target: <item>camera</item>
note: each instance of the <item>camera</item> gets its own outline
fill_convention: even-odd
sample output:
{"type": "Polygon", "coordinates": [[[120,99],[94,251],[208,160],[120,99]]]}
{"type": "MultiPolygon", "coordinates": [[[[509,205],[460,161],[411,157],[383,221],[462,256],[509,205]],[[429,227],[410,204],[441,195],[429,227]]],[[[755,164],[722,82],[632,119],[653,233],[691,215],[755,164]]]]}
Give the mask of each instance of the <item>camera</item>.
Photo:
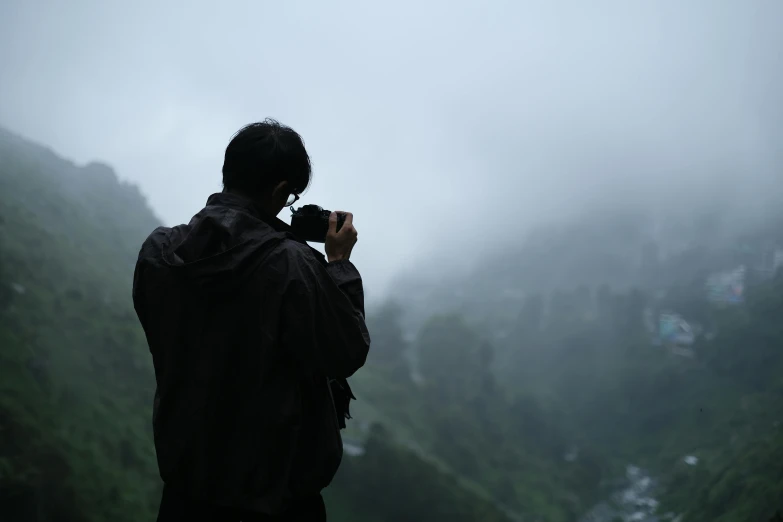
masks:
{"type": "MultiPolygon", "coordinates": [[[[329,229],[329,218],[332,211],[324,209],[320,206],[311,204],[302,206],[298,209],[291,208],[292,215],[291,220],[291,229],[294,234],[301,239],[312,242],[324,243],[329,229]]],[[[345,220],[345,215],[338,212],[337,219],[337,230],[340,230],[345,220]]]]}

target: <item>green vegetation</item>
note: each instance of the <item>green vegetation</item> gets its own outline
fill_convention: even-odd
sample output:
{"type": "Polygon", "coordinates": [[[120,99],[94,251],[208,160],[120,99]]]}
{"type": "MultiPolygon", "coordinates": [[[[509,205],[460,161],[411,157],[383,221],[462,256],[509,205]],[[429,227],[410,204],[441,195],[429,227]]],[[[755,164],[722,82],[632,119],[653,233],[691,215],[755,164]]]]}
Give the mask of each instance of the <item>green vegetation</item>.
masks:
{"type": "MultiPolygon", "coordinates": [[[[154,380],[148,350],[130,301],[130,284],[136,256],[143,239],[158,223],[136,188],[120,182],[108,167],[94,164],[80,169],[46,150],[0,130],[0,512],[4,521],[153,521],[161,494],[150,427],[154,380]]],[[[368,440],[365,456],[354,461],[348,456],[336,484],[328,492],[329,512],[335,520],[477,520],[499,521],[507,519],[494,505],[468,490],[453,486],[457,480],[426,459],[376,434],[368,440]]]]}
{"type": "Polygon", "coordinates": [[[566,436],[534,400],[523,398],[512,399],[498,384],[492,370],[494,349],[458,316],[435,316],[426,323],[411,348],[405,345],[399,332],[400,325],[391,326],[387,317],[380,314],[370,319],[374,350],[383,354],[370,362],[369,368],[355,379],[354,387],[362,402],[370,403],[387,416],[388,424],[402,440],[411,442],[452,471],[466,478],[467,487],[523,516],[532,515],[551,521],[572,520],[588,508],[600,493],[597,486],[604,472],[600,460],[586,450],[579,462],[565,463],[562,456],[568,449],[566,436]],[[408,378],[384,378],[384,369],[389,368],[387,375],[401,363],[386,355],[394,346],[400,359],[407,349],[419,353],[420,368],[426,382],[417,384],[408,378]]]}
{"type": "Polygon", "coordinates": [[[130,268],[145,231],[156,223],[137,190],[119,183],[110,170],[98,164],[79,169],[45,151],[5,133],[0,134],[0,341],[0,492],[5,520],[127,520],[152,516],[159,490],[149,423],[154,381],[144,339],[129,301],[130,268]]]}
{"type": "Polygon", "coordinates": [[[560,309],[537,327],[540,299],[530,299],[519,322],[526,327],[514,333],[512,348],[503,367],[515,369],[506,375],[506,382],[521,393],[533,393],[562,415],[564,431],[574,435],[574,444],[596,450],[616,472],[630,462],[653,470],[666,485],[662,498],[664,510],[683,513],[688,521],[729,521],[768,520],[783,504],[783,445],[783,294],[783,276],[751,287],[742,306],[722,308],[707,304],[702,285],[692,285],[693,295],[681,291],[669,307],[693,302],[690,312],[714,327],[718,335],[711,341],[701,339],[694,347],[697,356],[693,360],[670,354],[664,347],[652,345],[641,320],[643,308],[654,300],[639,293],[597,296],[594,305],[581,290],[559,296],[560,303],[570,303],[570,310],[560,309]],[[699,463],[692,467],[681,462],[685,455],[697,456],[699,463]],[[519,370],[527,368],[526,378],[519,380],[519,370]]]}
{"type": "Polygon", "coordinates": [[[500,522],[509,520],[501,511],[488,500],[467,492],[453,475],[438,471],[431,464],[408,451],[402,451],[393,443],[383,427],[377,425],[372,429],[366,444],[366,455],[361,458],[345,459],[333,486],[327,490],[326,497],[329,513],[336,520],[371,522],[389,522],[401,520],[431,520],[500,522]]]}
{"type": "MultiPolygon", "coordinates": [[[[628,463],[644,467],[661,481],[659,512],[682,513],[686,522],[768,521],[783,504],[783,276],[753,283],[742,306],[720,308],[705,302],[704,273],[733,261],[732,253],[697,245],[661,262],[632,218],[618,225],[602,220],[573,229],[532,243],[529,258],[483,271],[456,306],[436,306],[410,320],[411,308],[403,299],[374,311],[369,318],[373,341],[369,364],[350,380],[357,397],[345,435],[364,444],[363,456],[346,456],[334,483],[325,493],[330,519],[344,522],[439,521],[574,521],[611,493],[628,463]],[[697,340],[694,359],[678,357],[651,343],[642,316],[648,306],[675,310],[704,325],[716,336],[697,340]],[[525,290],[526,298],[491,299],[498,282],[525,290]],[[594,281],[610,280],[624,290],[586,286],[573,274],[580,266],[594,281]],[[548,265],[569,275],[558,290],[543,284],[548,265]],[[639,268],[630,268],[637,245],[649,256],[639,268]],[[587,259],[597,244],[614,242],[604,254],[587,259]],[[412,337],[405,335],[406,323],[418,325],[412,337]],[[687,454],[699,458],[695,466],[682,461],[687,454]],[[563,262],[546,258],[546,252],[556,252],[563,262]],[[582,249],[570,257],[564,245],[582,249]]],[[[154,380],[148,350],[129,298],[133,264],[142,239],[159,223],[136,188],[120,182],[109,168],[98,163],[78,168],[48,151],[0,130],[0,514],[5,522],[153,520],[161,494],[150,427],[154,380]]],[[[766,225],[767,229],[749,227],[742,240],[752,244],[783,228],[766,225]]],[[[705,236],[715,227],[695,227],[680,233],[705,236]]]]}

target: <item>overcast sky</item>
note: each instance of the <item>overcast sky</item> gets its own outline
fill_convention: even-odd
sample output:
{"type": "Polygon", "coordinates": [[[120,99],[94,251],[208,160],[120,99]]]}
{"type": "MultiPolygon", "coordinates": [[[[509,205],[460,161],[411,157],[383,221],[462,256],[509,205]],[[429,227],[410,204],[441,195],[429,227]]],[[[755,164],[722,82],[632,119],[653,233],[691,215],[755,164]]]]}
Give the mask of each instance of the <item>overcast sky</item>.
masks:
{"type": "Polygon", "coordinates": [[[137,182],[165,224],[186,222],[220,186],[221,159],[230,136],[245,123],[273,116],[302,133],[314,164],[314,183],[302,202],[353,211],[360,238],[354,256],[372,296],[381,294],[395,271],[440,269],[440,258],[459,265],[481,256],[488,243],[513,235],[533,223],[600,205],[681,198],[706,191],[710,182],[723,187],[780,177],[783,63],[783,0],[661,0],[308,2],[3,0],[0,4],[0,123],[80,163],[98,159],[112,164],[122,178],[137,182]]]}

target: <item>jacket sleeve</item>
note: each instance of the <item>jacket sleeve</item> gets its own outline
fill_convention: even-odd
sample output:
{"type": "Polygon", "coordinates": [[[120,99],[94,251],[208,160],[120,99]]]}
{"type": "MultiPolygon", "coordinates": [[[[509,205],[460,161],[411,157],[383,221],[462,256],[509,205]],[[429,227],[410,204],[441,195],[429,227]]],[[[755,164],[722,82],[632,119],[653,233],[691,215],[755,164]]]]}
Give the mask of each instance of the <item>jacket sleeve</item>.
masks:
{"type": "Polygon", "coordinates": [[[348,378],[364,365],[370,346],[370,337],[365,323],[363,286],[360,274],[350,260],[331,263],[324,267],[310,251],[291,245],[286,251],[285,283],[282,298],[281,321],[281,339],[284,347],[293,351],[294,355],[306,365],[311,365],[315,371],[333,378],[348,378]]]}

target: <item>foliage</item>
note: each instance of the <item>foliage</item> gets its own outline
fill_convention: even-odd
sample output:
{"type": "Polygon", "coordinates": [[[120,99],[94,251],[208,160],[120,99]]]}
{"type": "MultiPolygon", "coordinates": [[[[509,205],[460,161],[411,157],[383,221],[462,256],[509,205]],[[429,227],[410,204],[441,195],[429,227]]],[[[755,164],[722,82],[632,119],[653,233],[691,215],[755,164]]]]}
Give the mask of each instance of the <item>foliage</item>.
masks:
{"type": "MultiPolygon", "coordinates": [[[[111,521],[153,520],[161,497],[151,433],[151,410],[154,382],[149,354],[129,298],[132,269],[141,241],[158,223],[135,188],[119,181],[110,169],[96,163],[80,169],[46,150],[0,130],[0,513],[7,522],[111,521]]],[[[475,493],[454,485],[458,479],[407,449],[373,436],[368,442],[365,458],[347,458],[334,486],[328,489],[329,511],[337,520],[506,520],[505,516],[490,502],[475,493]]],[[[395,337],[386,340],[392,377],[402,364],[394,357],[395,337]]]]}
{"type": "Polygon", "coordinates": [[[2,254],[0,316],[0,489],[3,493],[4,512],[19,520],[132,520],[152,517],[160,487],[156,472],[148,416],[154,383],[144,341],[128,298],[129,269],[145,231],[156,222],[136,190],[119,182],[111,171],[94,164],[81,170],[4,132],[0,134],[0,250],[2,254]]]}
{"type": "Polygon", "coordinates": [[[546,377],[521,381],[502,371],[506,383],[520,394],[533,395],[561,413],[572,442],[581,447],[591,448],[603,457],[606,465],[619,470],[628,463],[643,465],[662,477],[666,486],[662,499],[666,508],[686,514],[687,520],[765,520],[783,505],[783,476],[780,462],[783,395],[783,277],[749,288],[745,306],[722,308],[706,304],[702,285],[681,285],[667,304],[680,311],[685,303],[691,303],[689,318],[696,314],[715,329],[717,336],[711,341],[701,339],[694,347],[696,358],[692,360],[670,354],[665,347],[653,345],[643,329],[642,310],[654,300],[638,292],[607,294],[605,290],[593,314],[570,314],[566,302],[573,308],[586,301],[578,289],[571,296],[559,294],[559,310],[541,328],[516,333],[514,348],[507,356],[507,366],[528,369],[527,375],[541,374],[546,377]],[[681,463],[687,454],[697,455],[700,463],[693,467],[681,463]]]}
{"type": "MultiPolygon", "coordinates": [[[[381,425],[373,425],[366,446],[366,455],[361,458],[346,459],[343,463],[334,487],[345,500],[356,506],[355,512],[372,514],[372,522],[395,522],[401,520],[411,520],[412,514],[418,520],[440,520],[454,522],[471,522],[475,521],[500,522],[509,519],[488,500],[478,499],[465,493],[454,476],[440,473],[425,461],[395,444],[381,425]],[[379,474],[378,470],[389,470],[379,474]]],[[[335,520],[345,520],[344,516],[336,516],[335,520]]]]}
{"type": "MultiPolygon", "coordinates": [[[[363,456],[347,456],[326,496],[330,518],[350,522],[384,522],[388,520],[575,520],[609,492],[605,487],[631,463],[650,469],[662,481],[662,510],[685,514],[687,522],[767,520],[782,508],[783,484],[783,277],[754,283],[743,306],[717,308],[704,300],[704,275],[741,259],[715,230],[716,215],[679,230],[666,244],[654,243],[645,218],[613,223],[605,217],[534,236],[526,255],[517,251],[500,257],[476,279],[443,291],[446,300],[468,287],[461,301],[426,310],[412,339],[403,329],[413,301],[403,299],[375,310],[368,320],[374,341],[368,365],[350,380],[357,396],[346,436],[364,443],[363,456]],[[653,343],[642,318],[648,308],[676,310],[716,335],[696,341],[694,360],[680,357],[653,343]],[[546,285],[546,276],[564,273],[559,285],[546,285]],[[696,466],[683,462],[684,455],[699,457],[696,466]],[[527,293],[503,292],[501,285],[527,293]]],[[[4,520],[45,522],[153,519],[160,493],[150,429],[153,376],[145,341],[130,303],[130,279],[138,245],[158,223],[136,188],[119,181],[109,168],[97,163],[78,168],[48,151],[0,130],[0,511],[4,520]]],[[[744,230],[744,243],[759,245],[783,228],[764,228],[744,230]]]]}
{"type": "MultiPolygon", "coordinates": [[[[598,485],[604,471],[600,458],[586,450],[580,462],[564,462],[563,455],[568,450],[567,441],[557,422],[532,398],[511,400],[499,385],[493,371],[494,348],[458,315],[432,316],[408,349],[415,349],[423,381],[382,379],[372,366],[354,380],[354,388],[361,399],[357,405],[368,402],[385,414],[385,425],[402,441],[415,444],[430,458],[434,458],[452,472],[466,478],[470,488],[523,517],[531,516],[554,521],[571,520],[587,509],[600,493],[598,485]]],[[[381,331],[403,328],[395,316],[375,317],[375,323],[386,321],[381,331]]]]}

